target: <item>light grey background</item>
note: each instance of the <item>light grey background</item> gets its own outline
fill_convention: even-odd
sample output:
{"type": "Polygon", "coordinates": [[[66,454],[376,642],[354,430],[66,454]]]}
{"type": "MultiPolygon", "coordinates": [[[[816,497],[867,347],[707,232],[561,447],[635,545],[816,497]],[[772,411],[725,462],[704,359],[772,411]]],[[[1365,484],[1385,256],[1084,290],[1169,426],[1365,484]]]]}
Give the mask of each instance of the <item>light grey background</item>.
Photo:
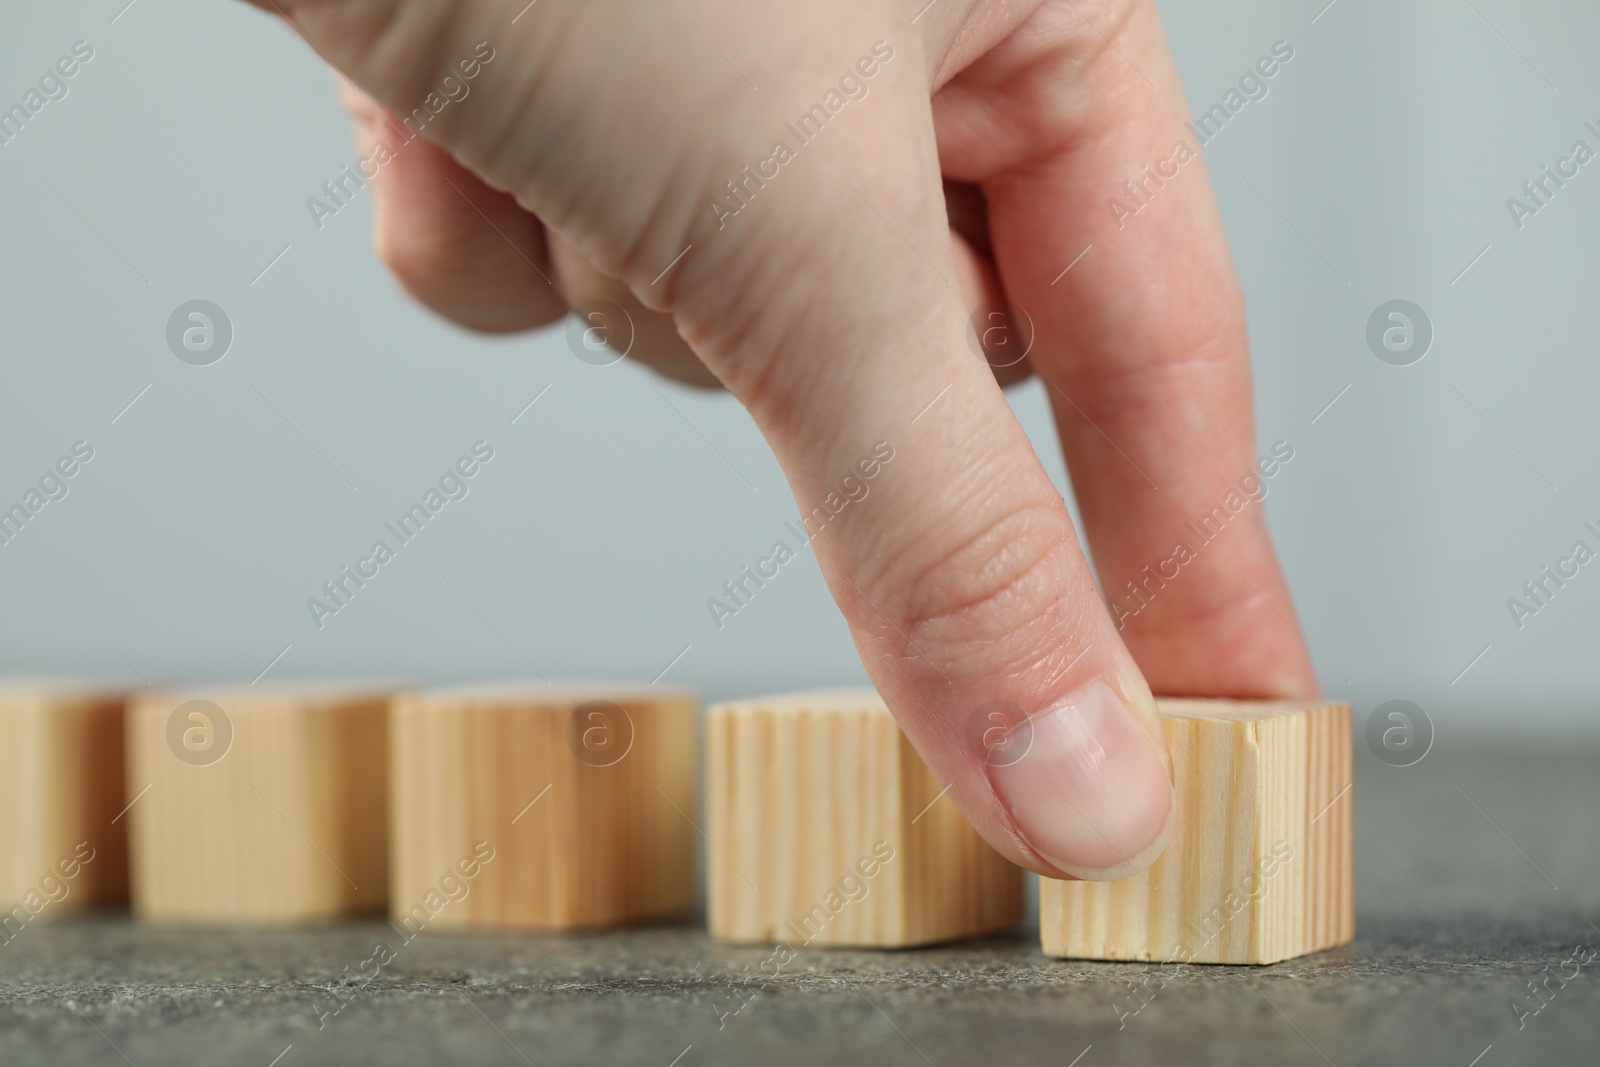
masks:
{"type": "MultiPolygon", "coordinates": [[[[452,328],[405,300],[370,253],[371,211],[364,201],[314,229],[304,201],[356,155],[329,78],[314,54],[282,27],[244,4],[196,0],[10,5],[0,19],[0,105],[9,106],[77,39],[91,42],[96,56],[0,155],[0,315],[6,389],[0,396],[0,502],[10,503],[79,438],[96,457],[0,556],[0,668],[173,678],[400,674],[436,680],[527,674],[665,679],[716,696],[865,678],[809,553],[718,632],[704,601],[772,542],[797,509],[763,440],[733,400],[679,390],[626,363],[601,370],[573,358],[559,328],[491,341],[452,328]],[[304,604],[479,438],[496,449],[465,500],[453,503],[320,632],[304,604]],[[231,353],[210,368],[181,364],[164,343],[169,312],[194,297],[224,306],[236,330],[231,353]]],[[[1519,632],[1505,601],[1600,519],[1596,472],[1594,240],[1600,233],[1600,162],[1592,163],[1519,232],[1505,199],[1600,122],[1600,9],[1575,2],[1215,2],[1163,5],[1193,111],[1215,102],[1280,39],[1296,56],[1206,149],[1249,304],[1262,443],[1288,439],[1297,457],[1271,484],[1270,514],[1325,687],[1365,713],[1386,699],[1411,698],[1431,712],[1442,740],[1476,731],[1545,736],[1594,730],[1600,564],[1589,566],[1519,632]],[[1370,311],[1397,296],[1425,307],[1437,332],[1430,354],[1410,368],[1381,364],[1363,340],[1370,311]]],[[[1032,383],[1010,397],[1059,485],[1067,485],[1041,390],[1032,383]]]]}

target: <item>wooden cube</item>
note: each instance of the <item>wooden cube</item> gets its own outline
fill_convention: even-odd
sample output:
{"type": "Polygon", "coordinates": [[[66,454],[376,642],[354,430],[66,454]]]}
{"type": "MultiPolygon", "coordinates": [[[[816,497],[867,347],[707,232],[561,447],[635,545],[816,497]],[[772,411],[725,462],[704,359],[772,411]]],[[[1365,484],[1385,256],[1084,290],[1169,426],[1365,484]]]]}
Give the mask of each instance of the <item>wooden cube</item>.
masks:
{"type": "Polygon", "coordinates": [[[652,687],[511,684],[403,693],[395,699],[392,717],[392,808],[391,919],[408,938],[425,929],[572,929],[601,927],[684,915],[694,907],[696,700],[690,692],[652,687]]]}
{"type": "Polygon", "coordinates": [[[126,821],[119,818],[126,801],[123,784],[123,724],[125,691],[112,689],[102,690],[58,682],[16,680],[0,684],[0,864],[0,905],[10,910],[0,914],[0,941],[10,942],[33,918],[51,918],[127,899],[126,821]]]}
{"type": "Polygon", "coordinates": [[[309,684],[141,695],[132,701],[128,723],[128,763],[134,911],[141,919],[188,924],[277,925],[331,920],[382,909],[387,899],[387,692],[309,684]]]}
{"type": "Polygon", "coordinates": [[[1175,830],[1162,856],[1145,872],[1111,882],[1042,880],[1040,895],[1042,944],[1048,956],[1189,963],[1267,964],[1350,942],[1354,934],[1350,706],[1338,703],[1160,699],[1173,765],[1178,814],[1175,830]]]}
{"type": "Polygon", "coordinates": [[[801,693],[712,706],[708,724],[708,795],[710,922],[712,935],[727,941],[877,947],[921,945],[1009,929],[1023,916],[1022,871],[994,852],[967,822],[907,740],[877,693],[866,690],[801,693]]]}

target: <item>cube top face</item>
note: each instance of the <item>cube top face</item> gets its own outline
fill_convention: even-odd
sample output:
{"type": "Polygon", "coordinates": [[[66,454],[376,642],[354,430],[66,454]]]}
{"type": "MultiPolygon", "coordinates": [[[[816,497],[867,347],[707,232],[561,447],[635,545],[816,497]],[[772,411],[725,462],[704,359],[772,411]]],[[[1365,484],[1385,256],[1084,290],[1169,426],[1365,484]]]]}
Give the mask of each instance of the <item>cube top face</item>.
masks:
{"type": "Polygon", "coordinates": [[[1114,882],[1065,882],[1046,879],[1041,884],[1041,934],[1047,954],[1078,958],[1196,963],[1270,963],[1349,942],[1353,934],[1350,708],[1342,703],[1161,700],[1179,810],[1164,854],[1146,871],[1114,882]]]}
{"type": "Polygon", "coordinates": [[[1313,713],[1334,705],[1318,701],[1278,701],[1178,698],[1161,697],[1157,701],[1163,717],[1236,722],[1260,722],[1298,713],[1313,713]]]}
{"type": "Polygon", "coordinates": [[[239,692],[216,690],[142,694],[131,703],[128,718],[128,817],[133,848],[133,905],[139,917],[177,923],[269,925],[327,920],[377,909],[386,899],[387,835],[387,698],[379,692],[335,689],[318,692],[298,689],[239,692]]]}
{"type": "Polygon", "coordinates": [[[712,934],[724,940],[750,942],[779,941],[795,949],[807,944],[900,947],[978,935],[1015,925],[1021,914],[1021,874],[985,844],[950,801],[875,692],[826,690],[714,705],[708,719],[708,872],[712,934]]]}
{"type": "Polygon", "coordinates": [[[99,681],[43,676],[18,676],[0,676],[0,712],[19,707],[35,707],[45,703],[75,702],[123,699],[130,693],[143,687],[139,683],[111,680],[99,681]]]}
{"type": "Polygon", "coordinates": [[[674,720],[672,728],[693,730],[692,716],[699,703],[695,694],[689,689],[642,686],[608,686],[598,683],[545,686],[540,684],[510,683],[397,692],[391,703],[397,724],[417,716],[455,718],[476,717],[481,729],[505,729],[488,726],[488,715],[563,717],[570,732],[570,747],[581,763],[594,767],[608,766],[615,751],[626,751],[637,729],[639,716],[649,717],[671,711],[691,715],[687,725],[674,720]]]}
{"type": "Polygon", "coordinates": [[[650,704],[666,701],[698,701],[696,693],[688,688],[632,683],[613,683],[582,681],[553,681],[504,680],[463,685],[404,689],[398,695],[399,700],[409,706],[435,703],[461,707],[498,706],[523,706],[534,708],[575,705],[596,700],[650,704]]]}
{"type": "Polygon", "coordinates": [[[695,700],[684,690],[590,686],[555,689],[533,686],[405,693],[396,698],[392,713],[392,918],[409,933],[423,929],[574,929],[601,927],[683,914],[694,904],[695,700]],[[487,859],[449,899],[435,891],[442,877],[479,843],[487,859]]]}
{"type": "Polygon", "coordinates": [[[711,714],[818,714],[841,713],[865,715],[891,715],[887,706],[876,690],[859,688],[828,688],[798,691],[759,698],[722,702],[711,707],[711,714]]]}
{"type": "Polygon", "coordinates": [[[163,706],[170,710],[190,701],[206,701],[217,704],[230,713],[236,708],[244,712],[267,712],[366,707],[389,700],[394,690],[376,683],[354,682],[336,682],[325,685],[313,682],[289,682],[278,685],[254,687],[246,685],[225,685],[164,690],[151,690],[134,695],[129,702],[141,708],[163,706]]]}

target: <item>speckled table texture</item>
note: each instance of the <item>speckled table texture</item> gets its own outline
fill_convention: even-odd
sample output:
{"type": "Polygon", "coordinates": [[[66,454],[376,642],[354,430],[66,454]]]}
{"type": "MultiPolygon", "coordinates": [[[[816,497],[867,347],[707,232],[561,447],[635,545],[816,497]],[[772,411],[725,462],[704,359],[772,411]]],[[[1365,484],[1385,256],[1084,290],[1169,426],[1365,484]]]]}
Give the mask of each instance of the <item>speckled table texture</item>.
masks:
{"type": "Polygon", "coordinates": [[[766,949],[718,946],[695,925],[568,936],[422,936],[404,946],[376,980],[352,979],[378,940],[397,940],[381,920],[293,932],[196,931],[140,927],[119,914],[31,925],[0,950],[0,1065],[229,1065],[608,1064],[690,1067],[707,1064],[951,1065],[1010,1062],[1085,1067],[1116,1064],[1565,1065],[1600,1062],[1600,749],[1436,751],[1415,766],[1395,769],[1369,757],[1359,740],[1355,791],[1358,933],[1352,946],[1269,967],[1189,967],[1175,974],[1133,965],[1050,960],[1040,955],[1032,930],[993,940],[898,952],[805,950],[775,978],[760,971],[766,949]]]}

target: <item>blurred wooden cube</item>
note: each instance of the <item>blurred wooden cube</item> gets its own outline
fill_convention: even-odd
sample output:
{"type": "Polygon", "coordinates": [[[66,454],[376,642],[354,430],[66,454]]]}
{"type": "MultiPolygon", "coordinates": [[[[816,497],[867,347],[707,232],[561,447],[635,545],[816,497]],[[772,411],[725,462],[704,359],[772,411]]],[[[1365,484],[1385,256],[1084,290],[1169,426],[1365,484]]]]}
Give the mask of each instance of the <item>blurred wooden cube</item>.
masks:
{"type": "Polygon", "coordinates": [[[52,918],[127,899],[126,822],[118,818],[126,802],[123,783],[123,726],[125,690],[92,688],[59,681],[18,681],[0,682],[0,863],[0,925],[0,941],[9,942],[34,918],[52,918]]]}
{"type": "Polygon", "coordinates": [[[408,938],[425,929],[573,929],[602,927],[685,915],[695,906],[695,697],[687,691],[650,687],[511,684],[402,693],[395,699],[392,716],[392,806],[391,919],[408,938]]]}
{"type": "Polygon", "coordinates": [[[708,796],[710,920],[712,936],[728,941],[878,947],[922,945],[1004,930],[1017,924],[1023,913],[1022,871],[993,851],[962,816],[900,730],[881,698],[871,690],[798,693],[712,706],[708,723],[708,796]]]}
{"type": "Polygon", "coordinates": [[[132,701],[128,723],[128,798],[131,802],[132,902],[139,918],[170,923],[268,925],[316,922],[381,910],[387,899],[387,695],[386,691],[310,684],[140,695],[132,701]]]}
{"type": "Polygon", "coordinates": [[[1264,965],[1350,942],[1354,934],[1350,706],[1340,703],[1163,699],[1159,701],[1174,765],[1178,821],[1164,853],[1146,872],[1111,882],[1041,880],[1041,941],[1047,955],[1087,959],[1264,965]]]}

